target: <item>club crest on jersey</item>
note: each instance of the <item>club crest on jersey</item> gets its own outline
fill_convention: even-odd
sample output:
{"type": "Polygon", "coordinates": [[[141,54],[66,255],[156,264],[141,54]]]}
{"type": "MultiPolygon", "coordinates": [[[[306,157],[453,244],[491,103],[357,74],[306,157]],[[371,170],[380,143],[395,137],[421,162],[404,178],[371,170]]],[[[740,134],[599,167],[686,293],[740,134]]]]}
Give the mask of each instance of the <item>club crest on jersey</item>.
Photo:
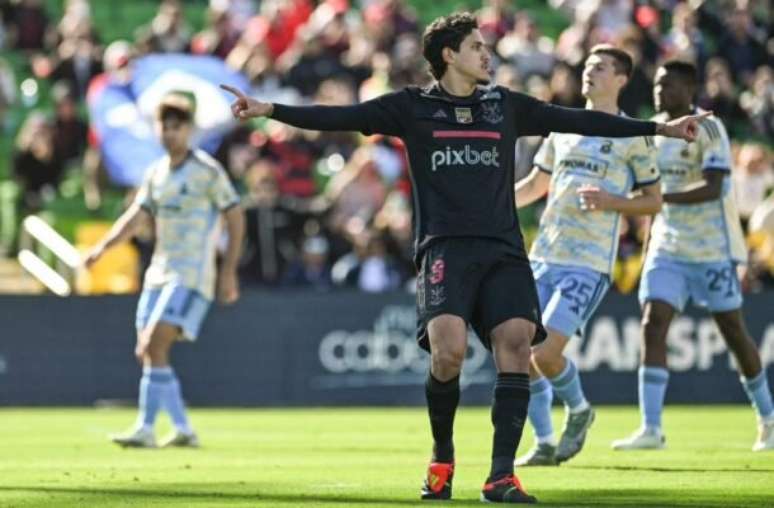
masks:
{"type": "Polygon", "coordinates": [[[685,158],[689,158],[690,156],[690,151],[688,146],[687,146],[680,152],[681,157],[685,158]]]}
{"type": "Polygon", "coordinates": [[[600,148],[600,152],[604,154],[610,154],[612,150],[612,148],[613,142],[609,140],[604,140],[600,148]]]}
{"type": "Polygon", "coordinates": [[[503,119],[503,115],[501,111],[500,104],[499,102],[484,102],[480,105],[482,106],[483,116],[482,114],[484,120],[489,123],[494,124],[500,123],[503,119]]]}
{"type": "Polygon", "coordinates": [[[473,117],[471,108],[455,107],[455,116],[458,123],[465,124],[469,124],[473,122],[473,117]]]}

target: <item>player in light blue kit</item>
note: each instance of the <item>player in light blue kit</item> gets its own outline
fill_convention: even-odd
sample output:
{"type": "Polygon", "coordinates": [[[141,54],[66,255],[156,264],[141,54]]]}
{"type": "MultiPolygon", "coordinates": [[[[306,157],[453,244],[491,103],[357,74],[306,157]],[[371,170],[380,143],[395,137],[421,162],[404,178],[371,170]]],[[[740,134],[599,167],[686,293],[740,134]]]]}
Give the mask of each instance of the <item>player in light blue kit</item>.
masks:
{"type": "MultiPolygon", "coordinates": [[[[538,200],[548,191],[547,206],[541,218],[539,233],[530,253],[544,324],[548,333],[547,341],[533,348],[530,389],[529,418],[535,430],[536,446],[516,462],[517,466],[554,465],[570,459],[580,451],[595,414],[583,393],[577,367],[562,354],[571,336],[581,330],[604,296],[610,284],[610,274],[616,258],[621,214],[654,214],[661,208],[661,196],[653,140],[646,137],[612,139],[553,133],[544,142],[534,161],[535,167],[529,176],[516,184],[516,203],[519,208],[538,200]],[[550,410],[554,392],[564,403],[568,414],[559,444],[555,442],[550,410]]],[[[594,47],[585,63],[582,91],[587,100],[587,108],[619,115],[618,98],[632,71],[632,59],[626,52],[608,45],[594,47]]]]}
{"type": "MultiPolygon", "coordinates": [[[[668,381],[666,337],[674,314],[682,311],[688,300],[710,312],[741,371],[741,382],[758,415],[759,435],[753,447],[755,451],[774,449],[774,409],[765,371],[756,347],[747,330],[741,313],[742,299],[736,268],[737,264],[747,262],[747,252],[729,176],[731,165],[730,143],[724,127],[718,118],[711,116],[702,122],[697,142],[691,144],[658,136],[656,143],[661,174],[664,205],[653,224],[641,281],[639,297],[643,310],[643,343],[642,364],[639,371],[639,399],[643,425],[631,437],[613,442],[613,448],[620,450],[664,448],[665,442],[661,421],[664,397],[668,381]]],[[[659,68],[655,77],[654,100],[660,119],[674,118],[696,110],[692,103],[698,85],[696,68],[690,63],[671,61],[659,68]]]]}
{"type": "Polygon", "coordinates": [[[162,442],[162,446],[198,446],[198,439],[188,421],[179,382],[169,362],[169,350],[178,339],[195,341],[213,297],[216,283],[216,248],[220,235],[219,218],[225,219],[228,241],[217,280],[219,301],[228,304],[235,302],[239,296],[236,268],[244,233],[244,219],[238,196],[220,164],[204,152],[189,148],[193,127],[194,103],[188,95],[172,93],[164,97],[157,111],[157,127],[167,155],[151,166],[134,202],[116,222],[106,236],[86,258],[85,265],[90,266],[110,247],[130,237],[142,222],[151,219],[154,225],[156,245],[150,265],[145,274],[143,291],[139,300],[136,319],[137,339],[135,355],[144,368],[139,391],[139,416],[135,428],[126,434],[112,436],[113,441],[121,446],[156,447],[153,427],[160,408],[166,409],[175,425],[175,432],[162,442]]]}

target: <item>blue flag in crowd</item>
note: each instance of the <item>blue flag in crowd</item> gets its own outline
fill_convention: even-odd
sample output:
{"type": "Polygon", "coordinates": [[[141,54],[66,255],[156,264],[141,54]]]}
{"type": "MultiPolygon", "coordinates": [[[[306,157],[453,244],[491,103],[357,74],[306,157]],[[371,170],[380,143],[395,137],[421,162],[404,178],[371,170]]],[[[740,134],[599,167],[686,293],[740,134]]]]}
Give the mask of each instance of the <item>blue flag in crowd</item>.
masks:
{"type": "Polygon", "coordinates": [[[89,90],[88,105],[93,132],[96,136],[110,179],[117,184],[127,186],[138,186],[151,163],[163,155],[163,148],[154,131],[153,122],[156,107],[164,95],[171,91],[188,91],[196,96],[196,131],[193,144],[212,153],[217,149],[224,133],[234,125],[229,106],[232,97],[218,87],[221,82],[247,91],[249,82],[243,75],[228,68],[222,60],[214,57],[177,54],[158,54],[143,57],[133,62],[131,80],[127,83],[114,82],[106,75],[96,77],[89,90]]]}

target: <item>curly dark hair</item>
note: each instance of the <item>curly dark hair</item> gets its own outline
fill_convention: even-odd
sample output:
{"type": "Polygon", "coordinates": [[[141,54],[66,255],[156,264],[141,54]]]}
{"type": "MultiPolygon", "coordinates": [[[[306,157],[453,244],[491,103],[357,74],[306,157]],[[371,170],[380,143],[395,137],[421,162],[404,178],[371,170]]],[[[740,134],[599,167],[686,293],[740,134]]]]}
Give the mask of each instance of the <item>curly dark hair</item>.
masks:
{"type": "Polygon", "coordinates": [[[423,35],[423,55],[430,65],[430,72],[436,79],[440,79],[446,71],[447,65],[442,56],[442,50],[447,47],[456,52],[459,51],[462,41],[474,30],[478,28],[477,20],[473,14],[466,12],[460,12],[435,19],[426,29],[423,35]]]}
{"type": "Polygon", "coordinates": [[[664,68],[667,72],[678,76],[684,84],[694,89],[698,86],[699,79],[698,78],[698,71],[696,66],[692,63],[680,60],[669,60],[662,64],[660,67],[664,68]]]}

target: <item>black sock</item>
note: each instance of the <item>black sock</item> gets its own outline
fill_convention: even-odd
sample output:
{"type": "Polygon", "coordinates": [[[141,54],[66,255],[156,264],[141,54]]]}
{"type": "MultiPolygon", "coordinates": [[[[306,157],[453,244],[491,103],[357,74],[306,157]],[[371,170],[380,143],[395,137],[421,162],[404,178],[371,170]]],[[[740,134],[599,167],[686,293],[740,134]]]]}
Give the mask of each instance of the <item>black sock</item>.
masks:
{"type": "Polygon", "coordinates": [[[431,428],[434,440],[433,457],[433,462],[454,463],[454,449],[452,437],[454,419],[460,396],[459,376],[445,382],[440,382],[429,373],[426,383],[426,395],[431,428]]]}
{"type": "Polygon", "coordinates": [[[494,399],[491,414],[494,431],[490,480],[495,480],[513,474],[513,464],[526,419],[530,394],[529,377],[527,373],[498,373],[494,389],[494,399]]]}

